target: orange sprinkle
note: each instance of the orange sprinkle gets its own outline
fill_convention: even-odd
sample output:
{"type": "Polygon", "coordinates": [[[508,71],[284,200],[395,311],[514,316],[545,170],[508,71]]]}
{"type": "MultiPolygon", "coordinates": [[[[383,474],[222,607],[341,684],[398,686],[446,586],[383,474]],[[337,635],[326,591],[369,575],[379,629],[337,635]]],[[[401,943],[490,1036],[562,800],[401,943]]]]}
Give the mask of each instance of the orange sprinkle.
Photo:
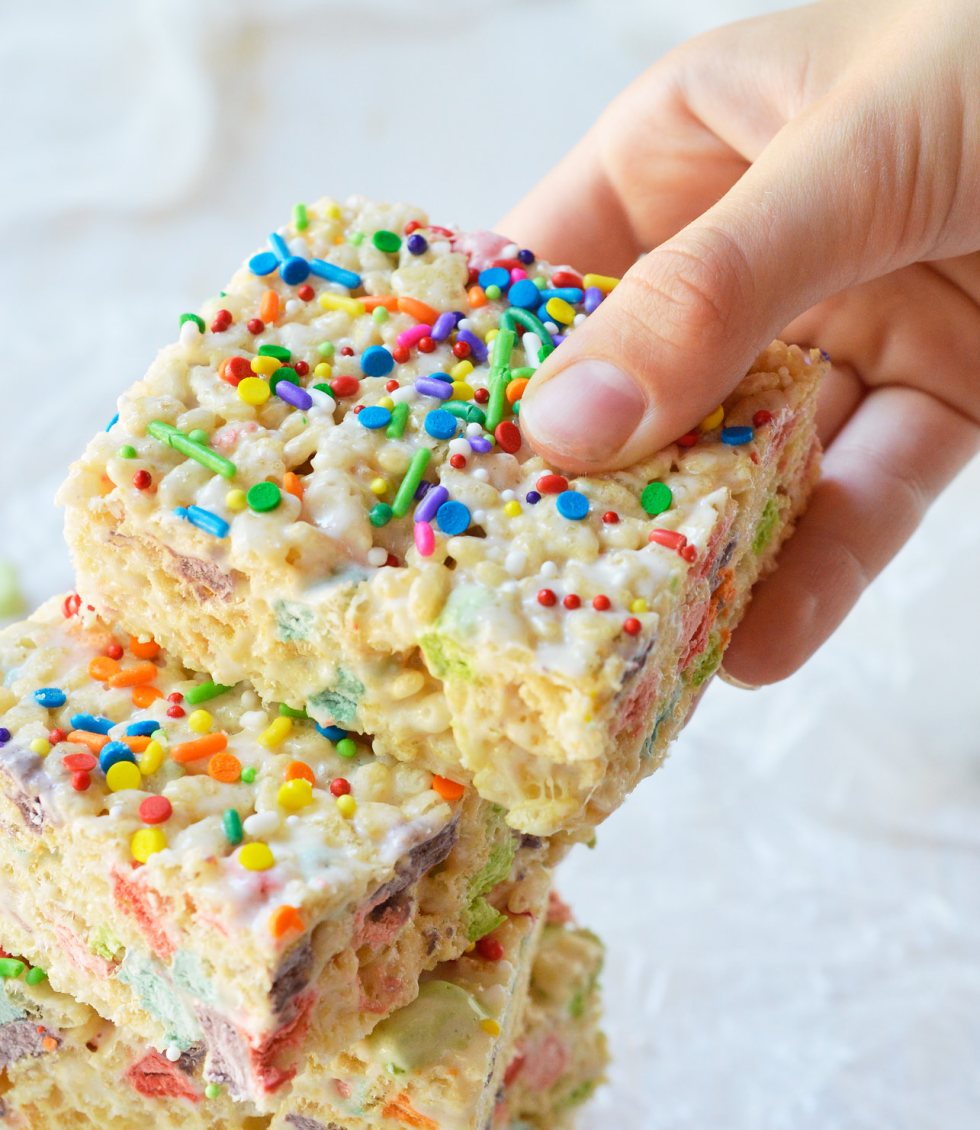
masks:
{"type": "Polygon", "coordinates": [[[94,754],[98,754],[110,740],[108,735],[79,730],[73,730],[68,735],[66,740],[70,743],[75,743],[84,745],[94,754]]]}
{"type": "Polygon", "coordinates": [[[130,636],[129,645],[129,649],[135,657],[145,660],[152,660],[157,658],[160,652],[160,647],[152,638],[144,643],[134,636],[130,636]]]}
{"type": "Polygon", "coordinates": [[[293,906],[284,904],[278,907],[270,916],[269,925],[272,935],[276,938],[281,938],[291,931],[302,932],[305,928],[303,920],[297,909],[293,906]]]}
{"type": "Polygon", "coordinates": [[[232,383],[230,379],[231,375],[229,371],[229,363],[234,359],[231,357],[226,357],[220,364],[218,370],[218,374],[221,379],[229,383],[232,383]]]}
{"type": "Polygon", "coordinates": [[[370,312],[379,307],[383,307],[391,312],[395,312],[398,308],[398,298],[394,295],[374,295],[372,296],[362,296],[357,299],[364,307],[365,311],[370,312]]]}
{"type": "Polygon", "coordinates": [[[299,778],[305,779],[312,785],[316,785],[316,778],[313,770],[308,764],[302,761],[294,760],[287,766],[285,777],[287,781],[299,778]]]}
{"type": "Polygon", "coordinates": [[[207,769],[209,776],[222,783],[236,783],[240,778],[242,765],[239,760],[234,754],[227,752],[214,754],[209,760],[207,769]]]}
{"type": "Polygon", "coordinates": [[[262,321],[268,324],[274,323],[278,319],[280,312],[280,301],[278,293],[274,290],[269,290],[265,291],[262,297],[259,308],[259,315],[262,321]]]}
{"type": "Polygon", "coordinates": [[[55,1037],[48,1035],[43,1038],[41,1042],[43,1050],[47,1052],[54,1052],[59,1046],[59,1042],[55,1037]]]}
{"type": "Polygon", "coordinates": [[[201,759],[223,751],[227,748],[227,736],[224,732],[216,731],[195,739],[171,747],[171,756],[174,761],[181,764],[201,759]]]}
{"type": "Polygon", "coordinates": [[[289,471],[284,474],[283,481],[283,489],[301,501],[303,500],[304,492],[304,488],[300,478],[295,472],[289,471]]]}
{"type": "Polygon", "coordinates": [[[528,378],[517,378],[509,382],[506,387],[505,394],[507,400],[511,405],[521,399],[529,382],[528,378]]]}
{"type": "Polygon", "coordinates": [[[152,662],[144,662],[127,669],[122,669],[105,681],[108,685],[115,688],[136,686],[153,682],[159,674],[158,668],[152,662]]]}
{"type": "Polygon", "coordinates": [[[472,308],[477,308],[485,306],[488,300],[482,287],[477,285],[470,288],[467,293],[469,303],[472,308]]]}
{"type": "Polygon", "coordinates": [[[111,480],[107,474],[103,474],[101,478],[100,489],[100,494],[103,496],[107,495],[115,489],[115,483],[111,480]]]}
{"type": "Polygon", "coordinates": [[[427,304],[417,299],[406,297],[398,297],[397,302],[398,310],[411,316],[421,323],[432,325],[439,316],[439,312],[427,304]]]}
{"type": "Polygon", "coordinates": [[[382,1113],[384,1117],[394,1119],[418,1130],[439,1130],[438,1124],[431,1119],[414,1109],[406,1092],[384,1106],[382,1113]]]}
{"type": "Polygon", "coordinates": [[[137,753],[141,753],[145,751],[150,742],[151,738],[146,735],[127,735],[122,739],[132,752],[137,753]]]}
{"type": "Polygon", "coordinates": [[[94,680],[101,682],[105,682],[120,671],[120,664],[115,660],[106,656],[100,656],[93,659],[90,663],[88,669],[89,676],[94,680]]]}
{"type": "Polygon", "coordinates": [[[459,799],[464,793],[465,789],[463,785],[438,775],[433,775],[431,785],[432,789],[445,800],[450,801],[459,799]]]}
{"type": "Polygon", "coordinates": [[[151,705],[155,701],[163,697],[162,692],[157,687],[145,684],[134,687],[132,691],[132,700],[134,705],[138,708],[145,708],[151,705]]]}

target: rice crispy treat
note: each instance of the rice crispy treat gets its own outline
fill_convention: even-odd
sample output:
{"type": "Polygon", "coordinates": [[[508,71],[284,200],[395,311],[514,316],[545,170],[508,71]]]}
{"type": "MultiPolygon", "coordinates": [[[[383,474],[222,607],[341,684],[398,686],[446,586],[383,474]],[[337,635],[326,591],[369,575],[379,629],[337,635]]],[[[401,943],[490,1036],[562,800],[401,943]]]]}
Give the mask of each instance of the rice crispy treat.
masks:
{"type": "Polygon", "coordinates": [[[143,1124],[162,1130],[364,1130],[503,1130],[516,1127],[555,1130],[570,1126],[575,1109],[601,1080],[607,1053],[599,1028],[597,978],[603,951],[593,935],[549,914],[547,927],[541,869],[533,877],[509,888],[505,921],[468,955],[425,974],[419,997],[335,1059],[311,1057],[275,1111],[259,1116],[203,1077],[201,1048],[195,1045],[171,1060],[105,1021],[87,1007],[52,990],[42,971],[14,958],[0,959],[0,1068],[0,1125],[11,1130],[129,1130],[143,1124]]]}
{"type": "Polygon", "coordinates": [[[51,983],[166,1055],[201,1049],[205,1079],[222,1084],[231,1096],[269,1109],[312,1045],[323,1055],[341,1051],[417,995],[420,973],[456,956],[503,921],[492,895],[498,885],[545,864],[548,845],[510,830],[498,810],[464,787],[421,768],[375,755],[368,742],[264,706],[251,688],[215,686],[169,659],[152,638],[120,636],[73,597],[49,601],[35,616],[0,633],[0,944],[46,970],[51,983]]]}
{"type": "Polygon", "coordinates": [[[133,631],[150,630],[175,655],[224,684],[248,678],[267,699],[305,708],[320,722],[374,734],[376,750],[471,785],[523,832],[584,838],[659,763],[721,657],[755,580],[770,568],[818,473],[813,397],[825,363],[820,354],[773,342],[724,404],[662,452],[626,471],[568,478],[533,454],[520,435],[520,397],[537,364],[600,304],[617,280],[549,265],[501,237],[434,226],[418,208],[353,199],[342,205],[324,200],[298,211],[199,313],[182,315],[179,337],[120,400],[118,417],[92,441],[61,492],[81,594],[133,631]]]}

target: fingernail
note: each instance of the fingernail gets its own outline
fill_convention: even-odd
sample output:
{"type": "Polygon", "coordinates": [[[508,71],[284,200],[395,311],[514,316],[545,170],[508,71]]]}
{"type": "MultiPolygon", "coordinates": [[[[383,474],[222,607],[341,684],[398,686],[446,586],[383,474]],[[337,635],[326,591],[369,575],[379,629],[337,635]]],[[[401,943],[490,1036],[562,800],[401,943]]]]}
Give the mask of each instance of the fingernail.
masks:
{"type": "Polygon", "coordinates": [[[748,691],[756,691],[761,689],[760,685],[748,683],[741,680],[727,672],[723,666],[718,668],[718,677],[724,682],[738,689],[748,691]]]}
{"type": "Polygon", "coordinates": [[[646,399],[642,390],[631,377],[609,362],[591,359],[573,363],[532,391],[521,405],[521,416],[535,440],[584,460],[599,462],[622,448],[639,424],[646,409],[646,399]]]}

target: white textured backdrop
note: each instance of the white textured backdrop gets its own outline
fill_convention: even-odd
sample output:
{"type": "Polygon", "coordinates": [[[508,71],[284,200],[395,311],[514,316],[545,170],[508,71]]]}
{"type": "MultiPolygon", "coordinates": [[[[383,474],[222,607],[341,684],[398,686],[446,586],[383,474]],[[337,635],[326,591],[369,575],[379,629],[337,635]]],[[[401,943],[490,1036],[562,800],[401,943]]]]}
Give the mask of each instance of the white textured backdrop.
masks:
{"type": "MultiPolygon", "coordinates": [[[[607,1018],[615,1060],[610,1083],[582,1119],[584,1130],[963,1130],[980,1122],[980,690],[977,668],[980,465],[973,464],[824,652],[788,683],[752,694],[715,686],[665,768],[564,867],[563,884],[582,920],[600,929],[608,942],[607,1018]]],[[[309,0],[36,2],[0,5],[0,558],[16,564],[31,604],[72,583],[52,495],[68,461],[112,413],[114,396],[174,333],[177,315],[210,294],[297,200],[355,191],[416,200],[441,218],[488,225],[561,154],[619,88],[667,47],[713,24],[779,6],[747,0],[693,0],[685,5],[592,0],[319,3],[309,0]]]]}

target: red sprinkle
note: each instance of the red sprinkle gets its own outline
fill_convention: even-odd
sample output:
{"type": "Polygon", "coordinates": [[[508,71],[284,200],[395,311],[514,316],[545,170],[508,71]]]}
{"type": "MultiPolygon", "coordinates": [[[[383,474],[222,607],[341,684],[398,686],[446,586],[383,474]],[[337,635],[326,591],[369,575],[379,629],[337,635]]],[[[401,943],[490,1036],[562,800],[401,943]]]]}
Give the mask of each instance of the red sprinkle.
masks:
{"type": "Polygon", "coordinates": [[[405,224],[403,231],[405,235],[410,235],[421,227],[421,223],[415,219],[405,224]]]}
{"type": "Polygon", "coordinates": [[[466,341],[456,341],[452,347],[452,351],[455,357],[462,360],[468,359],[472,352],[471,347],[466,341]]]}
{"type": "Polygon", "coordinates": [[[649,542],[658,544],[670,549],[679,551],[687,542],[686,536],[676,531],[659,528],[655,528],[649,533],[648,538],[649,542]]]}
{"type": "Polygon", "coordinates": [[[311,301],[315,295],[314,288],[308,284],[302,284],[297,290],[297,294],[300,299],[305,302],[311,301]]]}
{"type": "Polygon", "coordinates": [[[219,371],[226,382],[236,386],[244,378],[251,375],[250,363],[242,356],[234,356],[229,358],[224,362],[219,371]]]}
{"type": "Polygon", "coordinates": [[[436,347],[436,342],[429,336],[425,336],[420,339],[417,344],[417,347],[420,352],[428,354],[433,352],[436,347]]]}
{"type": "Polygon", "coordinates": [[[218,310],[210,327],[211,332],[215,333],[224,332],[232,323],[233,319],[231,313],[226,308],[218,310]]]}
{"type": "Polygon", "coordinates": [[[292,366],[297,375],[301,377],[308,375],[310,368],[308,363],[303,360],[298,360],[292,363],[292,366]]]}
{"type": "Polygon", "coordinates": [[[351,788],[349,781],[341,776],[331,781],[329,788],[332,795],[336,797],[350,794],[351,788]]]}
{"type": "Polygon", "coordinates": [[[77,592],[66,597],[63,603],[63,614],[66,619],[70,618],[77,614],[81,605],[81,599],[77,592]]]}
{"type": "Polygon", "coordinates": [[[185,711],[181,706],[174,704],[167,709],[167,715],[172,718],[180,718],[185,716],[185,711]]]}
{"type": "Polygon", "coordinates": [[[59,728],[55,728],[49,732],[48,739],[51,745],[55,746],[66,740],[67,733],[59,728]]]}
{"type": "Polygon", "coordinates": [[[567,270],[559,270],[552,275],[551,282],[552,287],[557,288],[562,288],[569,287],[582,289],[583,281],[578,275],[571,271],[567,270]]]}
{"type": "Polygon", "coordinates": [[[692,562],[696,560],[697,556],[697,551],[696,547],[690,544],[686,544],[678,551],[681,557],[688,562],[692,562]]]}
{"type": "Polygon", "coordinates": [[[513,421],[506,420],[499,423],[494,432],[495,438],[500,449],[511,454],[517,453],[521,446],[521,434],[519,429],[513,421]]]}
{"type": "Polygon", "coordinates": [[[541,476],[536,483],[536,489],[543,494],[558,494],[568,489],[568,480],[563,476],[556,474],[547,474],[541,476]]]}
{"type": "Polygon", "coordinates": [[[167,701],[174,703],[181,703],[184,698],[183,694],[176,691],[167,696],[167,701]]]}
{"type": "Polygon", "coordinates": [[[400,564],[400,562],[396,555],[390,552],[386,560],[385,565],[389,567],[398,567],[400,564]]]}
{"type": "Polygon", "coordinates": [[[692,431],[680,437],[676,441],[677,445],[683,447],[691,447],[697,444],[699,436],[697,432],[692,431]]]}
{"type": "Polygon", "coordinates": [[[365,405],[361,404],[354,406],[353,413],[356,416],[360,414],[360,412],[364,410],[365,405]]]}
{"type": "Polygon", "coordinates": [[[105,649],[105,655],[114,660],[118,660],[122,658],[124,651],[123,647],[117,642],[113,640],[105,649]]]}
{"type": "Polygon", "coordinates": [[[489,391],[485,388],[480,387],[475,390],[474,395],[474,400],[479,404],[484,404],[488,402],[489,398],[489,391]]]}
{"type": "Polygon", "coordinates": [[[343,346],[340,350],[340,356],[354,356],[354,351],[353,347],[349,346],[343,346]]]}
{"type": "Polygon", "coordinates": [[[397,364],[404,364],[409,360],[410,352],[407,347],[401,346],[396,346],[392,351],[392,357],[397,364]]]}
{"type": "Polygon", "coordinates": [[[753,416],[752,421],[754,428],[759,428],[771,422],[773,418],[771,413],[766,410],[758,410],[753,416]]]}
{"type": "Polygon", "coordinates": [[[144,823],[152,825],[166,822],[171,816],[173,811],[171,802],[165,797],[157,795],[147,797],[140,803],[138,811],[139,817],[144,823]]]}
{"type": "Polygon", "coordinates": [[[79,752],[65,755],[62,760],[63,765],[69,772],[76,773],[86,773],[92,771],[95,767],[97,763],[96,757],[91,752],[79,752]]]}
{"type": "Polygon", "coordinates": [[[598,594],[592,601],[593,608],[598,611],[607,611],[611,606],[611,601],[605,594],[598,594]]]}
{"type": "Polygon", "coordinates": [[[390,393],[396,390],[400,387],[400,382],[396,379],[391,379],[386,382],[385,386],[385,390],[390,393]]]}
{"type": "Polygon", "coordinates": [[[265,328],[264,322],[260,319],[256,318],[252,318],[246,323],[249,333],[256,335],[261,334],[265,328]]]}
{"type": "Polygon", "coordinates": [[[619,516],[617,512],[613,511],[607,511],[602,516],[602,521],[606,524],[615,524],[619,522],[619,516]]]}
{"type": "Polygon", "coordinates": [[[475,948],[480,957],[486,960],[494,962],[500,961],[504,955],[504,949],[501,943],[496,939],[491,936],[485,936],[477,941],[475,948]]]}
{"type": "Polygon", "coordinates": [[[557,601],[557,597],[553,590],[545,588],[538,591],[537,598],[539,604],[548,607],[555,605],[557,601]]]}
{"type": "Polygon", "coordinates": [[[70,782],[73,789],[80,792],[84,791],[91,785],[91,778],[88,772],[74,772],[71,777],[70,782]]]}
{"type": "Polygon", "coordinates": [[[337,397],[342,398],[351,397],[357,395],[360,389],[360,382],[357,377],[350,375],[342,375],[333,378],[329,382],[329,386],[337,397]]]}
{"type": "Polygon", "coordinates": [[[578,609],[581,604],[581,598],[576,594],[568,594],[563,599],[563,604],[565,608],[571,610],[578,609]]]}
{"type": "Polygon", "coordinates": [[[630,617],[625,620],[623,624],[623,630],[630,635],[638,635],[642,629],[642,625],[640,621],[634,617],[630,617]]]}
{"type": "Polygon", "coordinates": [[[152,483],[152,478],[149,472],[144,469],[142,469],[134,473],[133,480],[133,484],[135,488],[142,491],[148,489],[152,483]]]}
{"type": "Polygon", "coordinates": [[[461,454],[456,454],[451,456],[449,461],[451,466],[455,469],[462,470],[466,465],[466,458],[461,454]]]}

